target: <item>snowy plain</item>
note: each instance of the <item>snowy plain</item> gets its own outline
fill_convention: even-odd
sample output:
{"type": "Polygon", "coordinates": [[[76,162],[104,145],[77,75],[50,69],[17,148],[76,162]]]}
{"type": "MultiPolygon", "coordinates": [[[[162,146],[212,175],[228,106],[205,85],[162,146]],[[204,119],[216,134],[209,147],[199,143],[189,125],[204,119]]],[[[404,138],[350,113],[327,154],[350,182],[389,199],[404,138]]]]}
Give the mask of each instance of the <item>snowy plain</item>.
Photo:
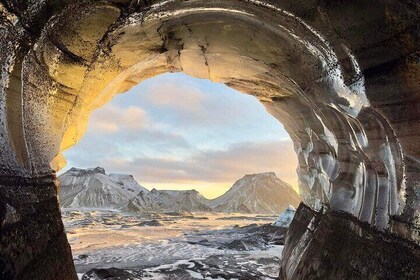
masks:
{"type": "Polygon", "coordinates": [[[276,231],[265,233],[266,229],[261,225],[268,225],[276,220],[276,216],[249,214],[204,213],[136,214],[132,214],[106,209],[88,209],[62,209],[62,213],[68,238],[72,249],[74,261],[80,279],[105,279],[97,269],[107,270],[107,275],[114,273],[123,279],[215,279],[215,275],[220,279],[247,279],[274,279],[278,276],[279,263],[283,246],[276,242],[283,234],[276,231]]]}

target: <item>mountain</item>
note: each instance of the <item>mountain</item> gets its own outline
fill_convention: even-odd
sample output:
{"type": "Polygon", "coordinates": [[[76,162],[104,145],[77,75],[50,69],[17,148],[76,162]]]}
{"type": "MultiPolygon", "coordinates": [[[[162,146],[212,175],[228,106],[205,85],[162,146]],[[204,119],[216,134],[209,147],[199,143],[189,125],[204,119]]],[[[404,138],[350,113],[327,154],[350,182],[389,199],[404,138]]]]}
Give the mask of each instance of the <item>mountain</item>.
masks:
{"type": "Polygon", "coordinates": [[[151,189],[153,190],[149,193],[149,197],[164,211],[178,211],[201,212],[210,212],[214,210],[210,207],[208,205],[209,200],[202,196],[198,191],[194,190],[181,191],[169,190],[161,190],[151,189]]]}
{"type": "Polygon", "coordinates": [[[128,212],[228,212],[278,214],[290,204],[298,205],[300,201],[298,194],[293,190],[291,186],[277,178],[273,172],[247,175],[235,183],[226,193],[219,197],[211,200],[207,199],[195,190],[154,190],[150,191],[140,185],[131,175],[115,174],[107,174],[103,168],[96,168],[84,169],[72,168],[58,177],[60,184],[59,198],[61,207],[66,208],[105,208],[116,209],[128,212]]]}
{"type": "Polygon", "coordinates": [[[137,183],[132,175],[112,174],[106,174],[103,168],[98,167],[96,168],[84,169],[72,168],[58,177],[60,184],[59,198],[61,207],[68,208],[108,208],[119,209],[122,205],[126,205],[129,201],[140,193],[148,193],[149,191],[137,183]]]}
{"type": "Polygon", "coordinates": [[[61,207],[66,208],[106,208],[117,209],[129,212],[181,212],[185,211],[192,212],[211,212],[212,210],[207,204],[208,200],[195,190],[182,190],[178,191],[168,190],[155,190],[149,191],[136,182],[133,176],[120,174],[107,174],[103,168],[99,167],[95,168],[85,169],[72,168],[63,174],[59,176],[60,188],[59,195],[61,207]]]}
{"type": "Polygon", "coordinates": [[[210,201],[208,205],[216,211],[227,212],[258,213],[274,214],[278,214],[290,204],[298,206],[300,200],[299,196],[290,185],[284,182],[277,177],[274,172],[268,172],[266,173],[254,174],[246,175],[242,178],[234,183],[234,185],[223,195],[210,201]]]}
{"type": "Polygon", "coordinates": [[[135,196],[129,199],[125,204],[120,207],[121,210],[127,212],[161,212],[161,208],[149,197],[149,192],[144,192],[142,191],[135,196]]]}

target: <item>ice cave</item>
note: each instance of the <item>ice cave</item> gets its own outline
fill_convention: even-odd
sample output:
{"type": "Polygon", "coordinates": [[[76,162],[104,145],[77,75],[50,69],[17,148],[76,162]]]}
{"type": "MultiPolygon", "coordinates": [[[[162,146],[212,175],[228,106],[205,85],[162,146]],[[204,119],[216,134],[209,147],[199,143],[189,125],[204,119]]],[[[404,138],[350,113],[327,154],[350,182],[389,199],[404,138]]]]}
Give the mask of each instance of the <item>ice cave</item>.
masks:
{"type": "Polygon", "coordinates": [[[420,275],[420,120],[420,57],[420,2],[407,0],[394,1],[234,0],[100,0],[1,0],[0,6],[0,279],[77,279],[70,250],[61,219],[56,192],[58,187],[55,172],[63,167],[64,159],[60,152],[78,141],[84,132],[89,114],[116,94],[124,92],[145,79],[165,72],[183,72],[191,76],[223,83],[243,93],[256,96],[273,116],[283,124],[293,140],[299,162],[298,173],[302,202],[291,225],[282,258],[279,279],[419,279],[420,275]]]}

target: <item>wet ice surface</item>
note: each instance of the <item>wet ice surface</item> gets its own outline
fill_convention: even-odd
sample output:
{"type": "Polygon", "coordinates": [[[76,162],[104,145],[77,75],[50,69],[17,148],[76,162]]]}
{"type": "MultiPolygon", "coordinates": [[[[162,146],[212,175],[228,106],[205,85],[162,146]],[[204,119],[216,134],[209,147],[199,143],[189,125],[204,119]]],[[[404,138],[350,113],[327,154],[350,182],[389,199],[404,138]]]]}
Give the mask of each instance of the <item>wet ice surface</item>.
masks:
{"type": "Polygon", "coordinates": [[[280,257],[283,246],[284,230],[269,225],[276,217],[257,215],[206,213],[172,213],[168,215],[150,214],[130,214],[107,210],[95,211],[86,210],[82,211],[67,210],[62,213],[69,241],[72,248],[75,265],[80,277],[84,274],[83,279],[243,279],[274,279],[278,274],[280,257]]]}

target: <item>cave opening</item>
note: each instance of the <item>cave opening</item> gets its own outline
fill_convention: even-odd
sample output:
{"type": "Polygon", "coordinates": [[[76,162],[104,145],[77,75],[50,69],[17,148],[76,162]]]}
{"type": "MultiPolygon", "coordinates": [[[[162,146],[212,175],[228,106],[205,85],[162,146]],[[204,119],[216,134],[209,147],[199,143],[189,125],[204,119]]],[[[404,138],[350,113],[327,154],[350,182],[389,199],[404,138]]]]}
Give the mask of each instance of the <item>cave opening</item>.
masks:
{"type": "Polygon", "coordinates": [[[106,270],[110,277],[125,273],[127,277],[170,277],[184,279],[222,274],[226,277],[276,279],[279,273],[279,262],[288,227],[299,204],[296,173],[297,163],[291,140],[279,122],[269,114],[256,98],[242,94],[223,85],[181,74],[164,74],[147,80],[114,98],[90,115],[85,134],[76,145],[63,152],[68,165],[58,172],[59,202],[64,225],[78,275],[88,278],[106,270]],[[213,265],[216,258],[218,268],[204,269],[213,265]]]}
{"type": "Polygon", "coordinates": [[[359,1],[330,4],[323,1],[259,1],[255,0],[173,1],[56,1],[28,2],[5,0],[0,3],[0,72],[0,222],[0,270],[4,279],[76,279],[70,248],[64,233],[57,200],[55,171],[63,166],[62,151],[78,142],[84,132],[89,115],[119,92],[124,92],[147,78],[169,72],[182,72],[192,76],[218,82],[258,98],[272,115],[282,123],[293,141],[298,160],[299,185],[302,202],[292,223],[281,261],[280,279],[416,279],[419,274],[419,190],[418,53],[419,3],[378,0],[375,4],[359,1]]]}
{"type": "Polygon", "coordinates": [[[62,152],[67,165],[58,171],[58,176],[72,167],[86,168],[100,166],[112,173],[121,173],[128,172],[149,188],[158,187],[198,187],[198,191],[206,191],[207,187],[214,189],[214,193],[206,192],[207,198],[213,198],[226,192],[224,185],[230,185],[245,174],[253,174],[273,171],[298,192],[298,182],[296,174],[297,162],[291,139],[281,124],[267,112],[264,107],[255,97],[243,94],[224,85],[178,73],[167,73],[148,79],[133,87],[127,92],[115,96],[106,104],[94,111],[86,124],[86,132],[78,143],[62,152]],[[204,167],[200,162],[206,162],[204,167]]]}

